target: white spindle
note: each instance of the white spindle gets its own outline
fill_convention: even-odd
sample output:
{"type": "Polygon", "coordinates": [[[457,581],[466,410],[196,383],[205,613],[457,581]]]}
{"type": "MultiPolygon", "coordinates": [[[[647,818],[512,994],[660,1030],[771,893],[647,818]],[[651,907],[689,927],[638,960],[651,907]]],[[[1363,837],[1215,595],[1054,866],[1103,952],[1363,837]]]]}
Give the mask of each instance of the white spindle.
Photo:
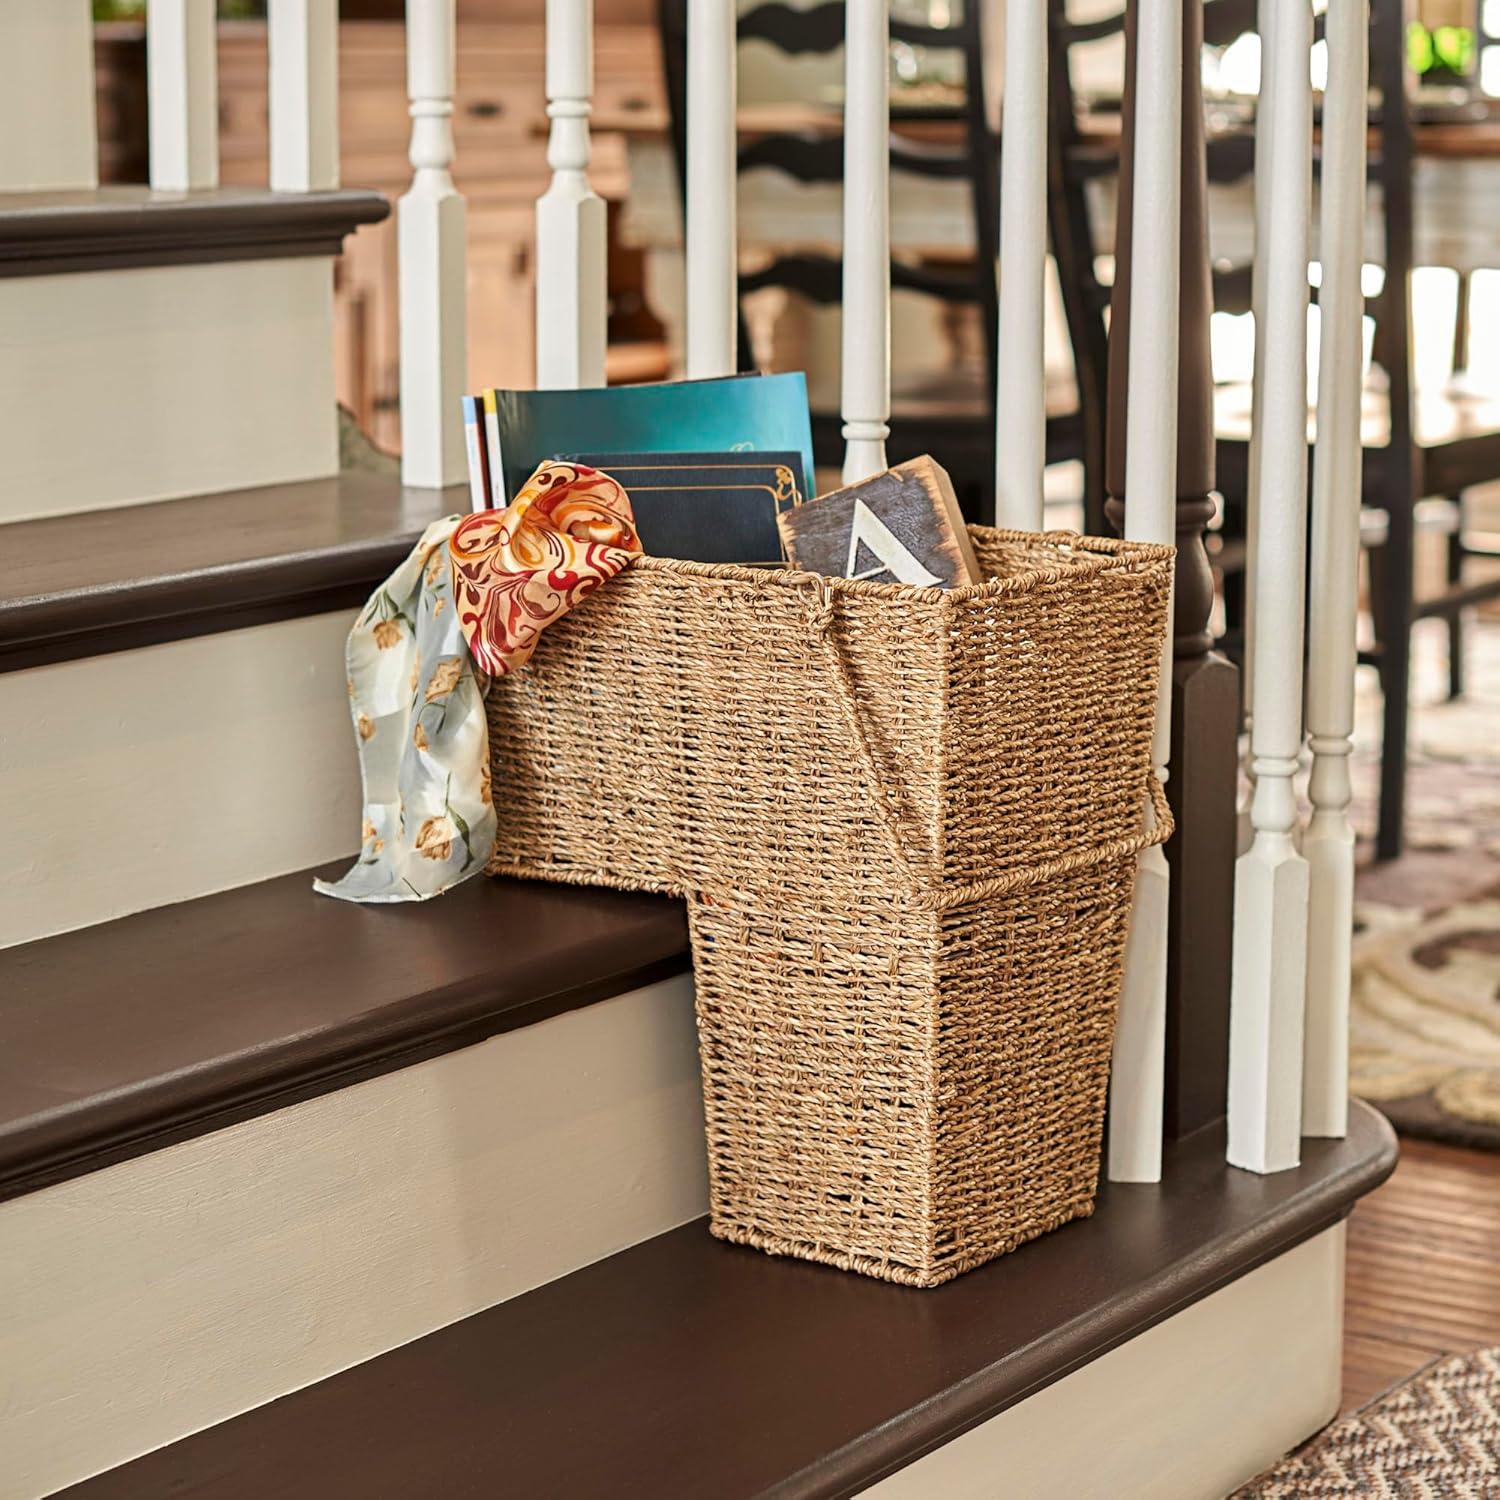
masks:
{"type": "Polygon", "coordinates": [[[461,403],[465,385],[465,206],[452,181],[453,136],[451,122],[455,72],[455,0],[407,0],[407,69],[412,127],[409,158],[414,169],[412,184],[397,206],[400,285],[400,389],[403,480],[409,485],[433,488],[463,482],[467,470],[461,403]]]}
{"type": "Polygon", "coordinates": [[[1265,319],[1257,334],[1263,346],[1260,456],[1253,521],[1255,666],[1251,752],[1255,775],[1251,847],[1237,860],[1231,1019],[1228,1156],[1232,1164],[1263,1173],[1291,1168],[1299,1162],[1306,969],[1308,874],[1294,838],[1298,809],[1292,781],[1302,744],[1301,708],[1306,519],[1306,330],[1309,196],[1311,171],[1310,8],[1307,0],[1262,0],[1263,70],[1276,78],[1270,102],[1262,104],[1257,125],[1257,172],[1266,174],[1266,235],[1256,247],[1265,278],[1265,319]]]}
{"type": "MultiPolygon", "coordinates": [[[[1265,252],[1270,236],[1271,179],[1267,173],[1257,170],[1253,178],[1254,247],[1251,300],[1254,330],[1251,427],[1248,446],[1245,529],[1247,538],[1253,538],[1258,529],[1257,513],[1263,424],[1263,395],[1265,386],[1266,266],[1265,252]]],[[[1253,839],[1251,810],[1255,781],[1248,731],[1253,723],[1253,690],[1255,663],[1255,606],[1254,589],[1256,562],[1253,546],[1247,545],[1243,580],[1241,677],[1244,735],[1242,747],[1242,790],[1238,805],[1237,854],[1247,853],[1253,839]]],[[[1263,63],[1257,100],[1259,119],[1269,119],[1273,109],[1277,74],[1263,63]]],[[[1265,146],[1265,137],[1258,138],[1257,150],[1265,146]]]]}
{"type": "MultiPolygon", "coordinates": [[[[1140,0],[1136,51],[1134,162],[1130,296],[1129,390],[1137,395],[1127,409],[1125,535],[1133,540],[1170,544],[1175,538],[1182,84],[1181,0],[1140,0]]],[[[1108,1175],[1115,1181],[1154,1182],[1161,1176],[1167,964],[1169,870],[1161,847],[1145,849],[1139,860],[1110,1085],[1108,1175]]],[[[1165,782],[1170,748],[1171,629],[1164,639],[1153,751],[1154,772],[1165,782]]]]}
{"type": "Polygon", "coordinates": [[[1043,478],[1045,457],[1044,346],[1045,272],[1047,241],[1047,0],[1006,0],[1001,146],[1001,192],[996,477],[996,524],[1039,531],[1043,524],[1043,478]]]}
{"type": "Polygon", "coordinates": [[[537,274],[536,380],[540,387],[569,388],[604,385],[607,332],[607,262],[606,207],[589,183],[587,171],[591,155],[589,124],[593,78],[593,0],[546,0],[546,89],[551,123],[547,155],[553,177],[536,210],[537,274]]]}
{"type": "Polygon", "coordinates": [[[95,104],[94,27],[90,0],[0,0],[0,132],[0,193],[45,190],[92,190],[98,186],[98,135],[95,104]]]}
{"type": "Polygon", "coordinates": [[[842,479],[848,485],[885,470],[890,404],[889,97],[889,0],[859,0],[846,8],[845,59],[845,173],[843,207],[842,408],[845,453],[842,479]]]}
{"type": "Polygon", "coordinates": [[[737,363],[737,315],[736,120],[737,72],[735,0],[688,0],[687,14],[686,309],[686,370],[689,378],[708,378],[735,373],[737,363]]]}
{"type": "Polygon", "coordinates": [[[1351,792],[1349,761],[1354,718],[1361,484],[1362,290],[1369,14],[1367,0],[1330,0],[1327,16],[1329,71],[1324,99],[1320,236],[1320,360],[1311,535],[1313,588],[1309,604],[1307,725],[1313,757],[1310,791],[1313,813],[1302,845],[1309,876],[1308,940],[1302,1130],[1308,1136],[1341,1137],[1347,1132],[1348,1034],[1355,838],[1347,813],[1351,792]]]}
{"type": "Polygon", "coordinates": [[[149,0],[147,38],[150,185],[159,190],[180,191],[218,186],[218,109],[215,0],[149,0]]]}
{"type": "Polygon", "coordinates": [[[337,188],[339,182],[338,87],[338,0],[269,0],[268,17],[270,187],[278,191],[308,191],[337,188]]]}

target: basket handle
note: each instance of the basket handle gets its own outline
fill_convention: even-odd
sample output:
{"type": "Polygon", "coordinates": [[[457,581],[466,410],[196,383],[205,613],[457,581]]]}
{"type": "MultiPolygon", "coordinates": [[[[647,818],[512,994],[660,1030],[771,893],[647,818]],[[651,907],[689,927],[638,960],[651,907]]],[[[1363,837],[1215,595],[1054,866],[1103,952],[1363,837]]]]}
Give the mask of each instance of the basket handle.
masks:
{"type": "Polygon", "coordinates": [[[1167,841],[1176,827],[1162,780],[1148,764],[1144,799],[1152,814],[1138,832],[1103,845],[1066,853],[1039,864],[1014,869],[960,886],[945,886],[930,877],[920,879],[908,851],[920,842],[911,836],[911,818],[895,793],[886,786],[871,750],[864,719],[846,659],[833,636],[834,596],[825,577],[807,572],[796,576],[796,583],[808,589],[815,603],[808,616],[808,624],[830,667],[837,700],[865,782],[868,805],[887,838],[893,858],[904,876],[912,906],[924,910],[947,910],[1018,890],[1111,858],[1121,858],[1167,841]]]}
{"type": "Polygon", "coordinates": [[[808,617],[809,627],[827,662],[844,723],[853,744],[857,764],[864,777],[866,799],[887,840],[893,858],[903,875],[909,891],[915,898],[933,881],[919,879],[909,850],[919,846],[921,840],[913,835],[912,819],[896,794],[886,785],[871,750],[864,719],[846,659],[833,635],[834,597],[827,578],[815,573],[798,573],[796,583],[809,590],[813,602],[808,617]]]}

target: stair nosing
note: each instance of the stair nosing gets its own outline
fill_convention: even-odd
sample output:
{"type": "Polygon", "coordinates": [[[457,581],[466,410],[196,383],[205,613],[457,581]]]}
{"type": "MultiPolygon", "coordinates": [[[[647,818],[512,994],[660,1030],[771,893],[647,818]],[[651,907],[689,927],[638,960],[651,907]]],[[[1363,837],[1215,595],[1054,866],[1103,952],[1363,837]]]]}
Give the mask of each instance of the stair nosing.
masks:
{"type": "Polygon", "coordinates": [[[15,522],[0,527],[0,673],[136,648],[288,618],[355,607],[405,555],[425,525],[440,515],[469,508],[466,489],[410,491],[393,475],[347,471],[336,476],[15,522]],[[225,516],[244,510],[254,517],[272,513],[279,528],[256,533],[238,556],[216,556],[203,546],[225,516]],[[84,562],[101,571],[79,583],[70,571],[81,565],[75,535],[86,525],[91,540],[84,562]],[[51,587],[36,587],[34,573],[58,558],[71,559],[51,587]]]}
{"type": "Polygon", "coordinates": [[[344,238],[362,225],[377,223],[389,216],[390,205],[383,195],[367,189],[334,189],[293,193],[236,186],[168,193],[141,186],[108,186],[92,190],[38,191],[0,194],[0,279],[137,268],[339,254],[344,238]]]}

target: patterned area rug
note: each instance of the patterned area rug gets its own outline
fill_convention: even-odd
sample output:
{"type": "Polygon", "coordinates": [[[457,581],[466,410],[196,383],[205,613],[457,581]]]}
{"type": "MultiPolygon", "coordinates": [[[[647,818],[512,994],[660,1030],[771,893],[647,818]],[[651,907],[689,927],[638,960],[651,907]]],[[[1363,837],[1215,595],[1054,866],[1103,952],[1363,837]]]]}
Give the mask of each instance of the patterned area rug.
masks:
{"type": "Polygon", "coordinates": [[[1471,627],[1467,659],[1470,681],[1464,698],[1444,702],[1444,637],[1441,629],[1418,631],[1408,793],[1408,850],[1387,866],[1370,862],[1367,841],[1374,831],[1379,764],[1378,694],[1361,692],[1353,770],[1356,796],[1351,813],[1364,846],[1358,879],[1351,1021],[1351,1088],[1381,1109],[1405,1134],[1500,1150],[1500,623],[1484,619],[1471,627]]]}
{"type": "Polygon", "coordinates": [[[1436,1500],[1440,1497],[1492,1497],[1500,1493],[1500,1349],[1489,1349],[1436,1361],[1361,1410],[1331,1425],[1298,1451],[1236,1493],[1234,1500],[1316,1500],[1320,1497],[1374,1497],[1378,1500],[1436,1500]]]}
{"type": "Polygon", "coordinates": [[[1368,907],[1361,913],[1367,925],[1355,940],[1351,1030],[1351,1086],[1354,1093],[1378,1105],[1406,1134],[1500,1150],[1500,900],[1460,904],[1431,917],[1392,908],[1368,907]]]}

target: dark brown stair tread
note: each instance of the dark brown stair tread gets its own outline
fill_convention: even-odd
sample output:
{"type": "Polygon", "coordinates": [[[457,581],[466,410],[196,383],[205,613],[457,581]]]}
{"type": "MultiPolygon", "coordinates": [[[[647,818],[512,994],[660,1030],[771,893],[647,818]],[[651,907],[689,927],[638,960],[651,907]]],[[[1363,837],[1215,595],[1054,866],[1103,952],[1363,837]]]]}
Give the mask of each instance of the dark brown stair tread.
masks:
{"type": "Polygon", "coordinates": [[[361,906],[314,894],[309,870],[0,951],[0,1199],[14,1196],[625,991],[689,967],[686,921],[681,903],[650,896],[477,877],[436,900],[412,905],[361,906]]]}
{"type": "Polygon", "coordinates": [[[1328,1226],[1393,1170],[1397,1146],[1384,1118],[1356,1103],[1347,1141],[1305,1141],[1302,1168],[1262,1178],[1224,1166],[1222,1132],[1210,1128],[1170,1148],[1162,1185],[1104,1188],[1096,1214],[934,1291],[911,1290],[721,1244],[697,1221],[63,1492],[80,1500],[157,1500],[166,1496],[250,1500],[377,1495],[392,1500],[509,1496],[582,1500],[729,1500],[850,1495],[1328,1226]]]}
{"type": "Polygon", "coordinates": [[[0,528],[0,671],[145,645],[302,615],[353,607],[398,563],[430,520],[468,508],[467,489],[411,490],[382,475],[350,471],[334,477],[15,523],[0,528]]]}
{"type": "Polygon", "coordinates": [[[391,209],[382,194],[361,188],[294,193],[235,186],[179,192],[156,190],[143,185],[112,185],[86,190],[49,190],[0,193],[0,276],[11,277],[154,266],[339,254],[344,237],[361,225],[385,220],[391,209]]]}

